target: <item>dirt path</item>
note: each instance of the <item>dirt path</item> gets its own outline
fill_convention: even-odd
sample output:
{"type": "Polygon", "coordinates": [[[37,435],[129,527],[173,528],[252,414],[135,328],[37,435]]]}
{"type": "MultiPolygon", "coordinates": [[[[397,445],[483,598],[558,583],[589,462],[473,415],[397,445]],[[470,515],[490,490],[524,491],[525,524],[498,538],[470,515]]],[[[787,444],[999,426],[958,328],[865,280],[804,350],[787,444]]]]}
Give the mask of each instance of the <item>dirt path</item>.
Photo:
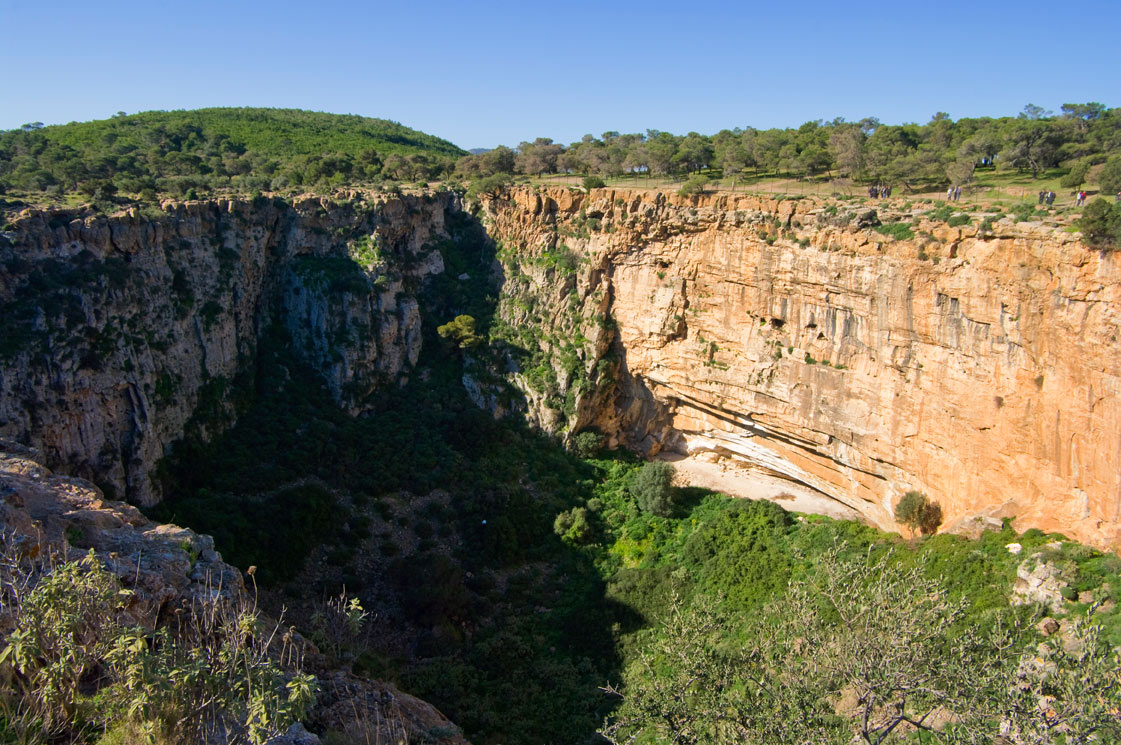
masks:
{"type": "Polygon", "coordinates": [[[777,503],[787,510],[797,512],[823,515],[835,518],[864,521],[859,513],[847,506],[805,487],[766,474],[759,471],[740,467],[725,462],[719,463],[690,456],[670,453],[662,455],[661,459],[673,463],[677,471],[677,481],[683,485],[697,486],[721,492],[737,498],[766,499],[777,503]]]}

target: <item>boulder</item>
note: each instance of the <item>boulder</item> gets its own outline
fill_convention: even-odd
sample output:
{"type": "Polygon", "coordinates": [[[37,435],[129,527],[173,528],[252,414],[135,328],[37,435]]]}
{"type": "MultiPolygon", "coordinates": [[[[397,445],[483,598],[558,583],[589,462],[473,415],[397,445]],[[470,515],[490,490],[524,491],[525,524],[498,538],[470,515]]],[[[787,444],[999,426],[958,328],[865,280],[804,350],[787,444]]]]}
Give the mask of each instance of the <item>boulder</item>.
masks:
{"type": "Polygon", "coordinates": [[[1041,554],[1035,553],[1021,563],[1017,569],[1017,579],[1013,588],[1012,605],[1038,603],[1057,613],[1061,612],[1064,601],[1063,590],[1069,585],[1062,577],[1059,569],[1052,563],[1041,559],[1041,554]]]}
{"type": "Polygon", "coordinates": [[[1059,631],[1060,627],[1059,623],[1054,619],[1050,617],[1046,617],[1036,624],[1036,628],[1043,636],[1048,637],[1059,631]]]}

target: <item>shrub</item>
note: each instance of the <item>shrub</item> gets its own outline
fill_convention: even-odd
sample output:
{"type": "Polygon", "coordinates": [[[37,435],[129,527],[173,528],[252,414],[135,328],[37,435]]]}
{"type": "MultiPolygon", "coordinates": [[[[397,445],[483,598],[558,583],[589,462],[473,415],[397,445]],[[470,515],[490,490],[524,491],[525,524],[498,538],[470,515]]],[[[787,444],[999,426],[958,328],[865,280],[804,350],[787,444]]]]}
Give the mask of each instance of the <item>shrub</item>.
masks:
{"type": "Polygon", "coordinates": [[[603,179],[598,176],[590,175],[583,179],[583,187],[588,190],[599,188],[604,188],[606,185],[603,179]]]}
{"type": "Polygon", "coordinates": [[[459,315],[452,321],[437,328],[439,336],[452,342],[462,349],[466,349],[476,346],[482,341],[482,337],[476,333],[475,319],[469,315],[459,315]]]}
{"type": "Polygon", "coordinates": [[[630,488],[640,510],[646,513],[661,516],[672,516],[674,505],[674,494],[672,484],[675,469],[670,463],[663,461],[654,461],[643,465],[636,473],[630,488]]]}
{"type": "Polygon", "coordinates": [[[895,519],[909,527],[913,537],[916,529],[920,529],[923,535],[933,534],[942,523],[943,517],[941,507],[937,502],[931,502],[924,493],[912,490],[907,492],[895,506],[895,519]]]}
{"type": "Polygon", "coordinates": [[[580,544],[590,542],[594,534],[594,530],[588,518],[588,510],[582,506],[558,514],[554,522],[554,532],[567,543],[580,544]]]}
{"type": "Polygon", "coordinates": [[[1121,204],[1112,204],[1105,199],[1099,197],[1092,201],[1084,210],[1082,216],[1077,222],[1077,226],[1090,246],[1103,249],[1114,249],[1121,241],[1121,204]]]}
{"type": "Polygon", "coordinates": [[[1121,155],[1114,155],[1108,159],[1098,175],[1098,183],[1102,193],[1115,194],[1121,190],[1121,155]]]}
{"type": "Polygon", "coordinates": [[[1089,164],[1084,161],[1074,165],[1067,174],[1060,179],[1060,186],[1064,188],[1076,189],[1084,183],[1089,169],[1089,164]]]}
{"type": "Polygon", "coordinates": [[[571,442],[570,449],[573,454],[582,459],[588,459],[594,457],[603,445],[603,438],[602,434],[594,430],[586,430],[574,436],[571,442]]]}
{"type": "Polygon", "coordinates": [[[311,676],[283,671],[271,656],[295,658],[293,650],[272,648],[278,627],[266,628],[254,609],[217,596],[198,601],[178,616],[176,626],[151,631],[122,625],[119,618],[131,596],[91,551],[85,558],[56,565],[38,559],[30,565],[8,553],[0,557],[0,592],[11,629],[0,640],[0,677],[12,684],[0,689],[4,742],[9,735],[21,742],[59,741],[86,742],[104,730],[106,742],[152,741],[173,744],[206,741],[208,733],[223,731],[228,743],[263,743],[301,717],[313,700],[316,683],[311,676]]]}
{"type": "Polygon", "coordinates": [[[709,181],[709,177],[702,175],[696,175],[689,178],[682,186],[677,193],[682,196],[703,193],[709,181]]]}
{"type": "Polygon", "coordinates": [[[497,173],[486,177],[472,181],[465,195],[469,199],[475,199],[481,196],[496,194],[506,185],[512,180],[511,174],[497,173]]]}
{"type": "Polygon", "coordinates": [[[794,521],[791,515],[778,505],[765,500],[745,500],[736,503],[720,517],[699,528],[684,548],[685,559],[694,568],[703,590],[722,596],[741,609],[760,606],[785,589],[791,570],[791,555],[785,544],[785,534],[794,521]]]}
{"type": "Polygon", "coordinates": [[[914,237],[911,224],[902,222],[877,225],[874,229],[878,232],[897,240],[908,240],[914,237]]]}

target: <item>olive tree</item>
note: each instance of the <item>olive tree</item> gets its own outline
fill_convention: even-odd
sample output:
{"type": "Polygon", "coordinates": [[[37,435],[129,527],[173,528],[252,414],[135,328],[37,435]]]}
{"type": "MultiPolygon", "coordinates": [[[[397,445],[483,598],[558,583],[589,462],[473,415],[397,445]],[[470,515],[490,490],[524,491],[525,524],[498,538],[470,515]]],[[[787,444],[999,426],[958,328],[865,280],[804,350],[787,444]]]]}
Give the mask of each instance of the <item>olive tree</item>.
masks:
{"type": "Polygon", "coordinates": [[[601,732],[611,743],[657,742],[773,745],[799,743],[884,745],[904,741],[921,731],[924,742],[989,743],[1000,740],[1033,745],[1115,741],[1121,721],[1121,681],[1116,653],[1101,641],[1097,627],[1076,625],[1064,640],[1037,649],[1030,634],[1018,627],[998,624],[984,632],[966,620],[967,599],[953,596],[921,566],[908,566],[891,555],[845,557],[843,546],[821,555],[811,570],[757,620],[739,624],[704,597],[689,606],[676,597],[660,628],[649,632],[634,662],[624,672],[622,687],[606,689],[623,700],[601,732]]]}

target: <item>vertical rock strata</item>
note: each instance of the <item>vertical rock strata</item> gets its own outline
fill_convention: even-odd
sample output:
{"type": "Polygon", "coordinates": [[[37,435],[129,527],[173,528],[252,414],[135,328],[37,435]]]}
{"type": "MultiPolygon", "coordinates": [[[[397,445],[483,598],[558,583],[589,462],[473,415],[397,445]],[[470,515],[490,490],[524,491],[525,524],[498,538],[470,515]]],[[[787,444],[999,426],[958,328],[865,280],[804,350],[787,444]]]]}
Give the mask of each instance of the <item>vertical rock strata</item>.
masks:
{"type": "Polygon", "coordinates": [[[420,318],[415,294],[423,277],[443,270],[442,256],[430,244],[444,235],[445,214],[458,208],[454,195],[366,197],[357,194],[338,200],[303,198],[292,204],[260,198],[165,204],[162,210],[86,219],[67,212],[25,212],[0,235],[0,435],[40,449],[51,466],[94,480],[120,498],[148,505],[160,498],[152,470],[192,420],[203,438],[232,423],[231,391],[238,374],[250,374],[261,335],[272,325],[286,328],[298,355],[321,371],[338,403],[355,413],[375,387],[404,379],[420,352],[420,318]]]}
{"type": "Polygon", "coordinates": [[[517,190],[486,200],[487,228],[500,244],[506,277],[500,316],[512,328],[538,328],[529,344],[547,352],[556,381],[519,375],[539,423],[571,434],[589,426],[650,453],[664,448],[715,453],[797,482],[854,508],[880,526],[892,527],[892,504],[907,490],[920,489],[943,505],[947,525],[970,515],[1016,516],[1018,528],[1056,529],[1097,545],[1121,545],[1121,257],[1089,250],[1072,234],[1038,224],[998,220],[988,230],[920,221],[907,241],[857,227],[858,205],[851,215],[808,199],[778,201],[749,196],[710,195],[686,197],[631,191],[517,190]]]}

